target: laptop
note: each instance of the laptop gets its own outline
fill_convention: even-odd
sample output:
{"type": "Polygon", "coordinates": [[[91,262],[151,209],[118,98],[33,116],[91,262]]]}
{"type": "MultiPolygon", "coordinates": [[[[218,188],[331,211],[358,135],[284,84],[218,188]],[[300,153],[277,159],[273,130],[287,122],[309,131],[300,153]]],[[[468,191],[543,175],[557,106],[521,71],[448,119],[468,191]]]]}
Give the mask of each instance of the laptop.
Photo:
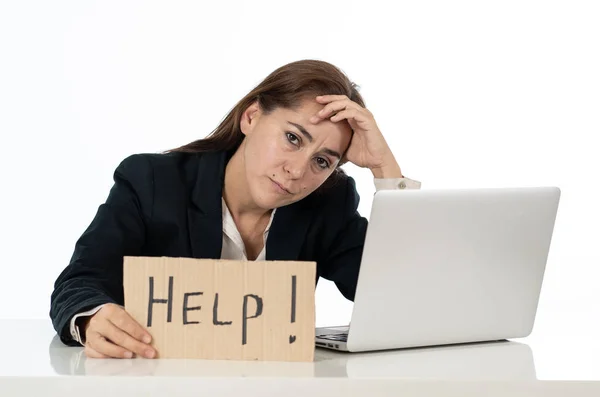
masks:
{"type": "Polygon", "coordinates": [[[533,328],[561,192],[558,187],[520,187],[512,188],[381,190],[375,193],[365,241],[351,319],[349,326],[316,328],[316,346],[343,351],[356,352],[503,340],[528,336],[533,328]]]}

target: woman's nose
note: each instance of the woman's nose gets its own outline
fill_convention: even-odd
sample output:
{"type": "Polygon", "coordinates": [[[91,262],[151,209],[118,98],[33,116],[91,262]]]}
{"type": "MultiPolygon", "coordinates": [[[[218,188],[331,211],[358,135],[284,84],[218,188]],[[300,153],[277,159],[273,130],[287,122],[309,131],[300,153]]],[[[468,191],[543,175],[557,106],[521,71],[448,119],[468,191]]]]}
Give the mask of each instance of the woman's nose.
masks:
{"type": "Polygon", "coordinates": [[[299,156],[293,157],[288,158],[284,166],[284,170],[291,178],[296,179],[300,179],[305,174],[308,164],[307,160],[299,156]]]}

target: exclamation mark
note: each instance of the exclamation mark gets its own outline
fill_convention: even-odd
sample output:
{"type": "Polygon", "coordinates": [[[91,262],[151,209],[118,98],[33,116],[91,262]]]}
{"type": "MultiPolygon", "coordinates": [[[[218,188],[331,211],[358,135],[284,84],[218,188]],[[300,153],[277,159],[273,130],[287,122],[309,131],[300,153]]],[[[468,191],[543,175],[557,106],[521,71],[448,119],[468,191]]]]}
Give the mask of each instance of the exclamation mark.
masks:
{"type": "MultiPolygon", "coordinates": [[[[292,283],[291,304],[291,323],[295,323],[296,301],[296,275],[292,275],[292,283]]],[[[294,343],[296,339],[296,335],[290,335],[289,338],[289,342],[290,344],[294,343]]]]}

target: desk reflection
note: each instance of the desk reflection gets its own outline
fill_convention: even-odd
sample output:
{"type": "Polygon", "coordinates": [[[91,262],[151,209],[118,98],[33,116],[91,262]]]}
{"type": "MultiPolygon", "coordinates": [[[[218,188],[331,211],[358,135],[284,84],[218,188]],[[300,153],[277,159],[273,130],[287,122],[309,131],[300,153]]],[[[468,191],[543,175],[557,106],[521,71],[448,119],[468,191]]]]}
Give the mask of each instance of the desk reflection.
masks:
{"type": "Polygon", "coordinates": [[[255,361],[170,359],[91,359],[86,357],[82,347],[65,347],[55,335],[48,347],[51,366],[58,375],[205,377],[317,377],[384,378],[389,377],[409,379],[468,380],[537,380],[532,351],[528,345],[516,342],[505,341],[395,350],[380,352],[352,353],[335,352],[320,348],[316,349],[314,362],[277,362],[255,361]]]}
{"type": "Polygon", "coordinates": [[[333,355],[328,352],[320,353],[321,348],[317,350],[316,360],[324,359],[328,361],[318,361],[317,365],[321,362],[326,362],[330,366],[335,363],[344,369],[348,378],[373,377],[389,377],[409,379],[466,380],[537,380],[532,349],[526,344],[509,341],[492,342],[405,349],[381,352],[353,353],[337,353],[333,355]]]}

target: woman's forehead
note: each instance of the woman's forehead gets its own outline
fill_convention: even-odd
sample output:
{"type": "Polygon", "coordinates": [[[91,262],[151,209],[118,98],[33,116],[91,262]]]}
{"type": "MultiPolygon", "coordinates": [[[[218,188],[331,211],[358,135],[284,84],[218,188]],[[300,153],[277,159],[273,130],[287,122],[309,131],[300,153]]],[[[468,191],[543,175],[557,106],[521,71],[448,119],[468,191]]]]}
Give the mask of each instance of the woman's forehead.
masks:
{"type": "Polygon", "coordinates": [[[315,101],[303,100],[298,106],[291,108],[287,108],[281,107],[276,109],[273,113],[281,116],[288,115],[286,116],[292,115],[297,117],[301,117],[309,119],[325,106],[315,101]]]}

